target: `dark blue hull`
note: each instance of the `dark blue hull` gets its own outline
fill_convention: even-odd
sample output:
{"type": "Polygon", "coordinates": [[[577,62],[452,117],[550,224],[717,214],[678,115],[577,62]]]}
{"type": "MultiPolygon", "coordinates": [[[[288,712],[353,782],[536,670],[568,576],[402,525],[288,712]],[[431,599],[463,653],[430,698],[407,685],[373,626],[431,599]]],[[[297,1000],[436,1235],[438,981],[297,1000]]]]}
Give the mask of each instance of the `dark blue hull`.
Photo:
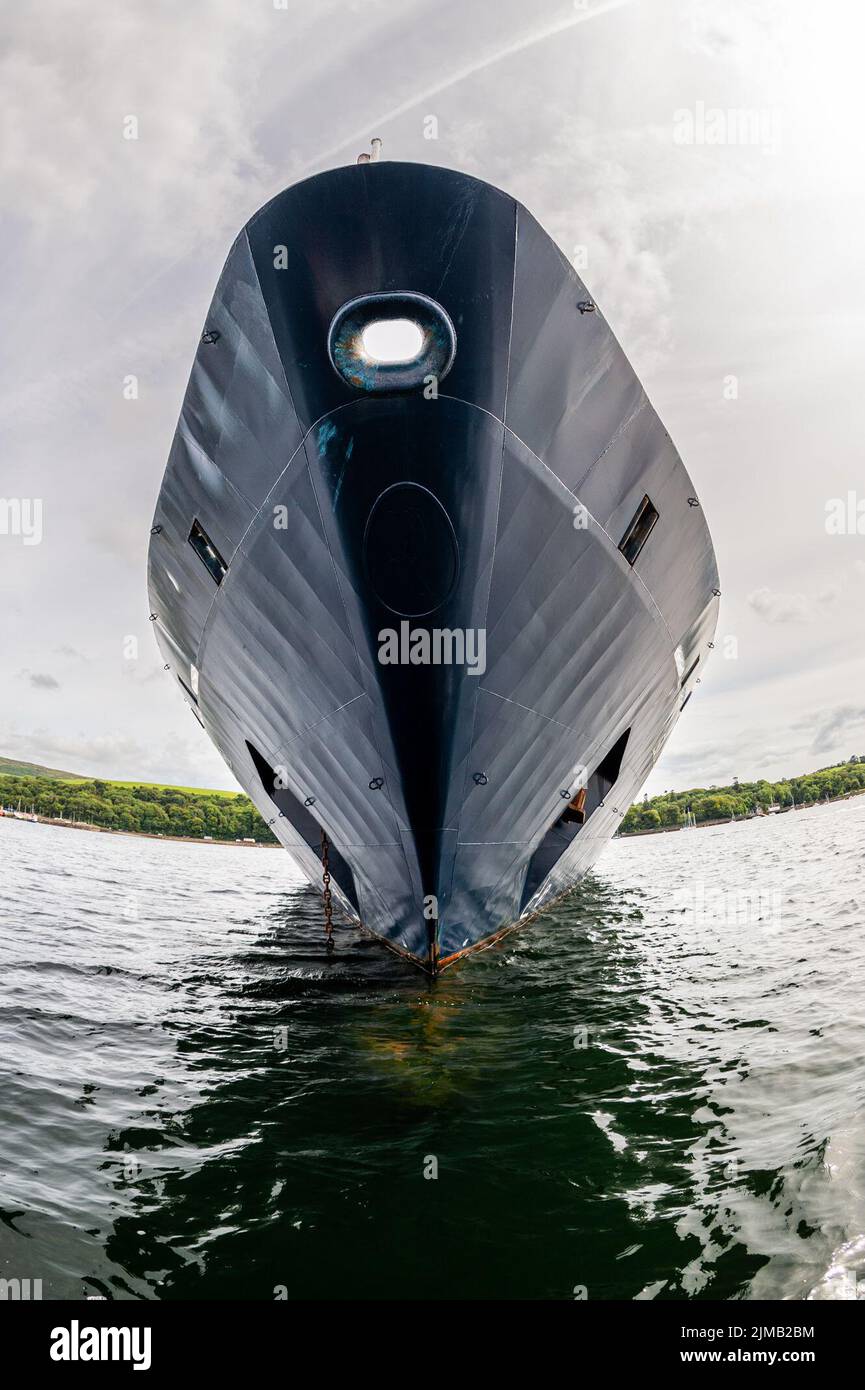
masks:
{"type": "Polygon", "coordinates": [[[572,886],[592,865],[648,774],[706,661],[717,613],[717,573],[711,541],[688,475],[619,346],[571,266],[526,210],[497,189],[455,172],[418,165],[379,163],[347,167],[311,179],[279,195],[250,221],[232,248],[206,322],[156,511],[149,566],[151,607],[163,656],[234,774],[312,881],[321,887],[320,835],[327,834],[334,890],[343,911],[424,968],[436,970],[492,939],[572,886]],[[365,319],[397,314],[419,323],[424,345],[417,358],[394,368],[370,363],[358,346],[365,319]],[[583,810],[564,822],[561,814],[581,785],[586,792],[583,810]]]}

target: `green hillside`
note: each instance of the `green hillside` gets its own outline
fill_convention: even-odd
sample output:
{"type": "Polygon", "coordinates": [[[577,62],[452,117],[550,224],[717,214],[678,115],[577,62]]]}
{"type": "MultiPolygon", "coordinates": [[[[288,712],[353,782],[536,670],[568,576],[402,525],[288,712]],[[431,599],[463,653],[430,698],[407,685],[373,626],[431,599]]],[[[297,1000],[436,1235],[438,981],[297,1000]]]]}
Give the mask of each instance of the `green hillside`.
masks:
{"type": "Polygon", "coordinates": [[[0,774],[5,774],[24,777],[42,777],[54,780],[87,780],[80,775],[30,762],[0,757],[0,774]]]}

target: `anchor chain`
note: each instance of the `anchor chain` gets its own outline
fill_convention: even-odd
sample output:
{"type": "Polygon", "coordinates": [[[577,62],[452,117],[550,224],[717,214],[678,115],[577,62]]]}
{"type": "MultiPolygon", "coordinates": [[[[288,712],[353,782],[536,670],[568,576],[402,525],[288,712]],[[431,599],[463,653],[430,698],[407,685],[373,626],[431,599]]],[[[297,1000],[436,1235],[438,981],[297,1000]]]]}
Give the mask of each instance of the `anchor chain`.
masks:
{"type": "Polygon", "coordinates": [[[329,842],[326,833],[323,829],[321,835],[321,854],[323,870],[322,874],[325,924],[326,950],[328,955],[332,954],[334,948],[332,915],[333,911],[332,896],[330,886],[329,857],[329,842]]]}

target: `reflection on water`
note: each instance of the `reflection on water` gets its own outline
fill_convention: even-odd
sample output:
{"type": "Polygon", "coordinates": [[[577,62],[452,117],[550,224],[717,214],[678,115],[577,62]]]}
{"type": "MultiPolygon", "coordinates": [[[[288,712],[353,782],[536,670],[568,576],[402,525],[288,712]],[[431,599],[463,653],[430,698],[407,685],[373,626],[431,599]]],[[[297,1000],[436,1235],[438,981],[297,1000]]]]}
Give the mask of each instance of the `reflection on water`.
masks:
{"type": "Polygon", "coordinates": [[[162,843],[2,821],[0,845],[6,868],[0,904],[3,1161],[0,1165],[0,1256],[5,1277],[42,1278],[45,1297],[225,1298],[330,1297],[571,1298],[582,1285],[590,1298],[855,1297],[857,1273],[865,1280],[862,990],[865,962],[861,912],[865,799],[766,820],[613,844],[579,894],[505,942],[431,982],[373,943],[343,928],[333,960],[324,957],[320,899],[296,881],[288,858],[277,851],[162,843]]]}

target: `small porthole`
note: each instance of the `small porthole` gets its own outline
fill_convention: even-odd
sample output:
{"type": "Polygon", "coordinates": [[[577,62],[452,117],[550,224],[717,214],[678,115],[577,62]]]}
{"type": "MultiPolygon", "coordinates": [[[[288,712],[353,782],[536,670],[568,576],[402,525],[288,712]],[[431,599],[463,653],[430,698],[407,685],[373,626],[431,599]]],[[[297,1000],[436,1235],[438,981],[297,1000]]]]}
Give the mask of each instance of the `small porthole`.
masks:
{"type": "Polygon", "coordinates": [[[647,495],[644,496],[618,547],[630,566],[634,564],[659,518],[659,513],[647,495]]]}

